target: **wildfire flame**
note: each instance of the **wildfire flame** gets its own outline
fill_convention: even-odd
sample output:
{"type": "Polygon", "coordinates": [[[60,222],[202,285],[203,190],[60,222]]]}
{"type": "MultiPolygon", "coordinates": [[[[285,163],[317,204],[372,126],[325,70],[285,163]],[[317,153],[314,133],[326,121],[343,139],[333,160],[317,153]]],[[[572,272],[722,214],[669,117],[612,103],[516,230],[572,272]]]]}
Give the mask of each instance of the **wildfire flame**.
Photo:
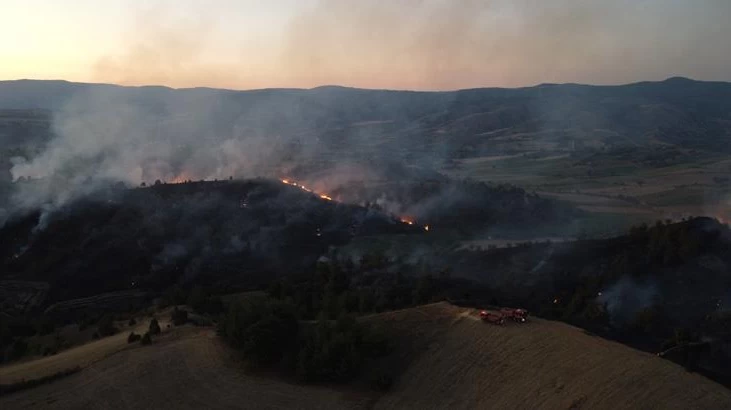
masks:
{"type": "Polygon", "coordinates": [[[300,184],[296,182],[289,179],[280,179],[281,182],[288,185],[294,186],[304,191],[317,194],[321,199],[326,199],[324,200],[332,201],[333,199],[331,197],[324,193],[315,192],[309,188],[302,184],[300,184]]]}
{"type": "Polygon", "coordinates": [[[185,175],[178,175],[169,182],[171,184],[178,184],[185,183],[191,178],[189,178],[185,175]]]}
{"type": "MultiPolygon", "coordinates": [[[[298,188],[302,190],[307,192],[316,194],[320,198],[324,200],[331,201],[335,201],[332,197],[325,193],[319,192],[314,191],[306,186],[295,181],[290,179],[285,179],[283,178],[279,180],[284,184],[290,185],[298,188]]],[[[416,225],[414,221],[408,218],[404,217],[399,217],[400,222],[411,226],[416,225]]],[[[429,225],[424,225],[423,228],[427,233],[430,229],[429,225]]]]}

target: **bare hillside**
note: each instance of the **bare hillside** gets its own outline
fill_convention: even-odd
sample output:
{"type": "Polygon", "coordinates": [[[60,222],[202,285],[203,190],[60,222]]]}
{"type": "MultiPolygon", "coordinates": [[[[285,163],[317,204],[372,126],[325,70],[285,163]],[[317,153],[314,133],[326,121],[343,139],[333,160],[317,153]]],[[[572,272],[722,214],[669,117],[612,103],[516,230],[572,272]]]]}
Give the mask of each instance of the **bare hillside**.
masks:
{"type": "Polygon", "coordinates": [[[432,335],[425,343],[426,348],[406,369],[392,393],[380,399],[375,408],[499,408],[568,409],[683,408],[731,408],[731,391],[696,374],[689,373],[675,364],[619,344],[586,334],[580,329],[561,323],[534,318],[526,325],[508,323],[503,327],[482,323],[474,310],[458,308],[444,303],[382,315],[381,319],[390,325],[395,332],[405,334],[432,335]]]}
{"type": "Polygon", "coordinates": [[[586,334],[581,330],[564,324],[536,319],[525,325],[508,324],[502,328],[480,322],[473,310],[439,303],[416,308],[372,316],[366,319],[381,324],[395,337],[398,346],[387,362],[404,370],[391,392],[383,395],[353,388],[331,388],[299,385],[267,377],[247,375],[239,369],[231,353],[209,328],[185,327],[171,331],[151,346],[125,349],[87,367],[79,373],[55,382],[0,398],[0,407],[7,409],[37,407],[58,408],[325,408],[425,409],[438,408],[560,408],[565,409],[684,408],[731,408],[731,391],[713,382],[662,359],[586,334]]]}

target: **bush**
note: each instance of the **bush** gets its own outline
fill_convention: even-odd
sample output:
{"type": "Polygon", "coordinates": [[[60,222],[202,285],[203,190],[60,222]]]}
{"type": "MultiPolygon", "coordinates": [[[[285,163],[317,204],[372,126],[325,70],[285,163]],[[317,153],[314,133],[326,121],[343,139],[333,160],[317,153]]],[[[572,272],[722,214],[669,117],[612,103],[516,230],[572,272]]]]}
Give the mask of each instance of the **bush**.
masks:
{"type": "Polygon", "coordinates": [[[297,341],[298,327],[298,322],[292,305],[282,302],[267,302],[260,304],[233,304],[219,326],[219,332],[234,347],[241,350],[254,365],[271,365],[281,360],[285,353],[292,348],[293,341],[297,341]]]}
{"type": "Polygon", "coordinates": [[[260,303],[240,304],[232,305],[219,324],[218,332],[229,344],[243,352],[250,363],[261,366],[278,365],[281,370],[296,374],[301,380],[313,382],[326,381],[342,382],[350,380],[357,375],[363,363],[369,358],[380,356],[389,349],[384,334],[370,330],[350,316],[343,315],[336,321],[328,320],[324,313],[319,321],[312,323],[300,323],[295,314],[294,306],[289,303],[275,300],[266,300],[260,303]]]}
{"type": "Polygon", "coordinates": [[[195,286],[190,292],[186,304],[192,308],[195,311],[202,314],[219,315],[224,312],[224,306],[220,297],[211,295],[210,293],[199,286],[195,286]]]}
{"type": "Polygon", "coordinates": [[[110,336],[116,333],[117,329],[114,327],[113,318],[108,315],[104,315],[97,324],[97,332],[100,337],[105,337],[110,336]]]}
{"type": "Polygon", "coordinates": [[[10,348],[9,355],[9,360],[14,360],[20,358],[25,355],[28,351],[28,344],[23,338],[17,338],[12,344],[10,348]]]}
{"type": "Polygon", "coordinates": [[[138,341],[143,337],[133,332],[131,332],[128,337],[128,340],[127,338],[128,343],[132,343],[138,341]]]}
{"type": "Polygon", "coordinates": [[[134,318],[130,318],[128,322],[128,326],[132,326],[136,325],[137,322],[136,321],[134,318]]]}
{"type": "Polygon", "coordinates": [[[152,338],[149,332],[146,332],[142,337],[139,342],[143,345],[150,345],[152,342],[152,338]]]}
{"type": "Polygon", "coordinates": [[[387,373],[376,373],[371,380],[371,385],[374,389],[382,391],[387,391],[391,389],[394,383],[393,377],[387,373]]]}
{"type": "Polygon", "coordinates": [[[42,349],[42,355],[45,356],[51,356],[57,354],[57,350],[56,349],[52,347],[47,346],[42,349]]]}
{"type": "Polygon", "coordinates": [[[171,317],[171,321],[175,326],[179,326],[184,324],[187,323],[188,319],[188,313],[186,310],[178,309],[176,305],[173,311],[171,317]]]}
{"type": "Polygon", "coordinates": [[[319,320],[314,327],[305,330],[301,339],[296,372],[299,378],[306,381],[330,381],[343,382],[352,379],[357,373],[367,354],[367,348],[363,342],[365,333],[364,328],[353,319],[344,315],[335,323],[325,320],[319,320]]]}
{"type": "Polygon", "coordinates": [[[160,333],[161,329],[158,322],[156,318],[152,318],[149,325],[148,333],[151,335],[156,335],[160,333]]]}

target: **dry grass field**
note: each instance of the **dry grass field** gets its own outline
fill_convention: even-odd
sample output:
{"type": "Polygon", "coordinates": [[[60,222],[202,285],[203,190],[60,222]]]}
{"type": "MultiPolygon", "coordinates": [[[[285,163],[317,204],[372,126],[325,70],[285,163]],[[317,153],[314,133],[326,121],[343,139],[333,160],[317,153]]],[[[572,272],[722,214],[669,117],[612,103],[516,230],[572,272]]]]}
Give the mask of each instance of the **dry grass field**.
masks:
{"type": "Polygon", "coordinates": [[[731,391],[696,374],[688,373],[681,367],[652,355],[587,334],[582,330],[565,324],[533,318],[525,325],[509,323],[502,327],[480,322],[474,310],[459,308],[443,303],[408,310],[384,315],[379,320],[392,326],[396,331],[420,333],[425,329],[434,333],[425,350],[409,365],[392,392],[379,400],[375,408],[391,409],[402,408],[425,409],[451,408],[544,409],[674,409],[731,409],[731,391]]]}
{"type": "MultiPolygon", "coordinates": [[[[338,409],[357,408],[391,409],[488,408],[545,409],[693,409],[731,409],[731,391],[670,362],[588,334],[569,325],[534,318],[525,326],[511,323],[502,327],[481,323],[474,310],[438,303],[416,308],[370,316],[364,320],[381,325],[391,334],[396,344],[395,352],[383,361],[403,371],[390,392],[382,394],[358,387],[338,387],[304,386],[265,376],[248,374],[240,370],[234,355],[217,338],[213,329],[188,326],[167,331],[150,346],[133,345],[90,364],[80,372],[55,382],[0,398],[0,407],[4,409],[35,408],[79,409],[134,408],[240,408],[263,409],[306,408],[338,409]]],[[[94,346],[112,342],[110,338],[78,348],[92,350],[94,346]]],[[[4,378],[9,369],[0,367],[4,378]]]]}
{"type": "Polygon", "coordinates": [[[651,167],[640,165],[635,161],[606,157],[591,163],[578,165],[577,160],[564,155],[542,156],[533,159],[529,153],[524,155],[479,157],[460,160],[455,168],[442,170],[445,174],[459,178],[469,178],[481,181],[516,184],[528,190],[534,190],[542,195],[570,202],[587,211],[597,213],[614,213],[622,215],[646,216],[649,221],[682,215],[695,215],[718,216],[715,207],[726,207],[731,194],[731,186],[717,182],[717,178],[728,178],[731,160],[728,156],[704,153],[689,156],[685,162],[665,166],[651,167]],[[620,196],[629,197],[629,202],[620,196]]]}

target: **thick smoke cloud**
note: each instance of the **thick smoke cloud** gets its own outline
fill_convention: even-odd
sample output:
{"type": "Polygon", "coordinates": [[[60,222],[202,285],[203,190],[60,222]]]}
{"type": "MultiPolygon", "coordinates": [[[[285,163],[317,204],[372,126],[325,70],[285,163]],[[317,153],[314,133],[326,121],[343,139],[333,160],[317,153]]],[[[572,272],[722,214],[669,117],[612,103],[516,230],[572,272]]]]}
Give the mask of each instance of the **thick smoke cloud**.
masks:
{"type": "Polygon", "coordinates": [[[321,0],[312,5],[304,3],[295,4],[292,18],[273,21],[266,34],[255,31],[250,23],[238,31],[222,30],[218,24],[236,5],[207,9],[201,18],[195,7],[182,14],[179,1],[140,11],[140,17],[130,30],[126,46],[99,59],[93,70],[94,80],[128,84],[163,84],[175,86],[210,86],[235,88],[308,87],[329,84],[376,88],[421,89],[450,89],[483,86],[519,86],[550,82],[624,83],[642,80],[656,80],[678,75],[704,79],[727,79],[731,68],[731,25],[727,24],[731,3],[724,0],[705,0],[700,2],[568,0],[541,2],[525,0],[462,1],[440,0],[414,0],[354,2],[335,0],[321,0]]]}
{"type": "MultiPolygon", "coordinates": [[[[150,89],[121,89],[117,87],[92,87],[77,93],[61,108],[53,113],[53,137],[40,154],[32,158],[13,157],[12,177],[17,181],[11,199],[10,210],[42,208],[48,212],[73,200],[120,182],[128,186],[138,186],[143,182],[150,184],[157,180],[165,182],[181,182],[186,180],[217,179],[260,176],[267,172],[269,165],[282,163],[278,153],[281,147],[276,138],[265,133],[249,133],[233,121],[222,129],[214,117],[221,100],[220,96],[210,100],[206,93],[189,95],[185,97],[166,98],[167,90],[161,89],[158,99],[150,89]]],[[[6,218],[5,211],[0,216],[1,220],[6,218]]]]}

